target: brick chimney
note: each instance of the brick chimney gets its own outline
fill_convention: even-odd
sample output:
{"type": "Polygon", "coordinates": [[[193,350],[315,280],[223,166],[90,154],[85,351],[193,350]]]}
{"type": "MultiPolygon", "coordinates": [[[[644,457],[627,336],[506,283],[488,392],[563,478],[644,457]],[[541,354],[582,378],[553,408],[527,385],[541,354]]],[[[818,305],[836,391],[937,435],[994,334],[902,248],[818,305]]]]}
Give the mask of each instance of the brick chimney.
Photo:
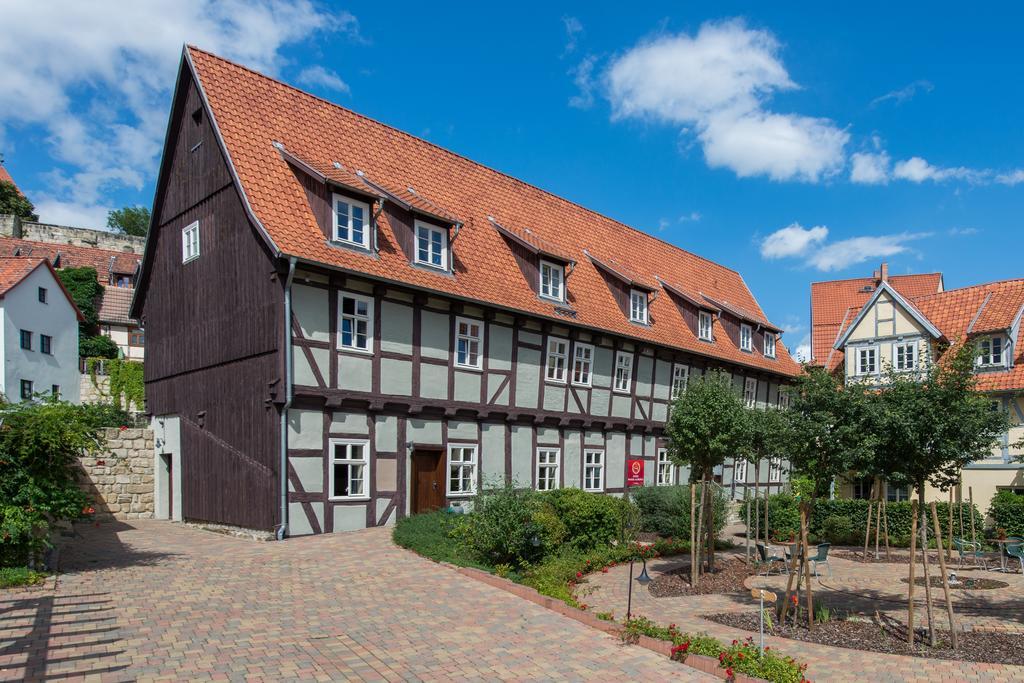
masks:
{"type": "Polygon", "coordinates": [[[882,262],[880,269],[880,280],[885,283],[888,279],[888,265],[886,262],[882,262]]]}

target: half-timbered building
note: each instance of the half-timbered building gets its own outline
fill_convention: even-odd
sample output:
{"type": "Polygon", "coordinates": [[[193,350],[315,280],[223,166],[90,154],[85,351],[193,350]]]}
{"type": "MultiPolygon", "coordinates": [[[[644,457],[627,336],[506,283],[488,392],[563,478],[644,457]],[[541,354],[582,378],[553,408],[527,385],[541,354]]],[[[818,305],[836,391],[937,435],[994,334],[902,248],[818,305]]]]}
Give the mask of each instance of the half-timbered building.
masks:
{"type": "MultiPolygon", "coordinates": [[[[670,484],[687,478],[666,460],[662,432],[672,398],[693,375],[724,367],[750,405],[777,407],[784,399],[779,387],[800,370],[738,273],[451,152],[196,48],[185,49],[175,93],[140,280],[131,315],[142,320],[147,332],[146,393],[157,439],[157,514],[301,535],[383,525],[416,511],[468,501],[490,482],[510,481],[539,489],[574,486],[617,495],[625,490],[627,460],[643,460],[645,484],[670,484]]],[[[731,491],[758,480],[780,487],[786,463],[777,461],[718,473],[731,491]]]]}

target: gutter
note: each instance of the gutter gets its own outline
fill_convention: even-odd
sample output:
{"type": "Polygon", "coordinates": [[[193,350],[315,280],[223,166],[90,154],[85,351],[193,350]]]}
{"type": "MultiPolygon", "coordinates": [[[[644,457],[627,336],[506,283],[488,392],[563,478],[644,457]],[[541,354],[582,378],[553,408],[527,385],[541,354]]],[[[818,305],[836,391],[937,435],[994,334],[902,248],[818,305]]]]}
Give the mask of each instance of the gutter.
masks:
{"type": "Polygon", "coordinates": [[[280,420],[280,459],[279,470],[280,492],[280,523],[275,535],[277,540],[282,540],[288,536],[288,499],[287,476],[288,454],[288,414],[293,398],[292,376],[293,372],[291,322],[291,291],[297,258],[292,255],[289,259],[288,272],[284,289],[284,322],[283,326],[284,338],[285,368],[285,402],[281,409],[280,420]]]}

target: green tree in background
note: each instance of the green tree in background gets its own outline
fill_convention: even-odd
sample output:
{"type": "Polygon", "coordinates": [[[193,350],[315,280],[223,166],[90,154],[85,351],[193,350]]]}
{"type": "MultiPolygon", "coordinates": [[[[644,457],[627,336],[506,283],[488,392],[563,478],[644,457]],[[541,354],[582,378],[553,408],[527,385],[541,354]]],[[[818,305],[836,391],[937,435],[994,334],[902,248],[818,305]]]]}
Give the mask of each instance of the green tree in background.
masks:
{"type": "Polygon", "coordinates": [[[58,271],[58,276],[82,314],[84,319],[80,322],[79,339],[79,355],[85,357],[115,358],[118,354],[118,348],[113,341],[99,333],[99,324],[97,304],[104,290],[103,286],[98,282],[96,269],[90,267],[81,267],[77,268],[66,268],[58,271]]]}
{"type": "Polygon", "coordinates": [[[12,182],[8,181],[0,181],[0,214],[15,215],[26,220],[37,221],[39,216],[35,214],[34,206],[30,200],[22,194],[12,182]]]}
{"type": "Polygon", "coordinates": [[[150,210],[142,206],[128,206],[123,208],[109,211],[107,219],[107,227],[121,234],[146,237],[150,222],[150,210]]]}

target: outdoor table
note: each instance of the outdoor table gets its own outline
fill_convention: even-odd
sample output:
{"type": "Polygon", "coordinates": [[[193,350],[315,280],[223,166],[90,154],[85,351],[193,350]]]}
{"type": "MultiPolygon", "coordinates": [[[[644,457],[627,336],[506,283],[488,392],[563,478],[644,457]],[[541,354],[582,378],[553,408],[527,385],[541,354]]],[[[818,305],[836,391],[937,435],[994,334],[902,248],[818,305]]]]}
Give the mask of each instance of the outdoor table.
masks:
{"type": "Polygon", "coordinates": [[[998,551],[1000,562],[1000,569],[993,570],[1007,574],[1008,570],[1006,563],[1006,559],[1005,546],[1011,544],[1019,544],[1022,542],[1018,540],[1002,539],[993,539],[993,541],[998,547],[998,551]]]}

